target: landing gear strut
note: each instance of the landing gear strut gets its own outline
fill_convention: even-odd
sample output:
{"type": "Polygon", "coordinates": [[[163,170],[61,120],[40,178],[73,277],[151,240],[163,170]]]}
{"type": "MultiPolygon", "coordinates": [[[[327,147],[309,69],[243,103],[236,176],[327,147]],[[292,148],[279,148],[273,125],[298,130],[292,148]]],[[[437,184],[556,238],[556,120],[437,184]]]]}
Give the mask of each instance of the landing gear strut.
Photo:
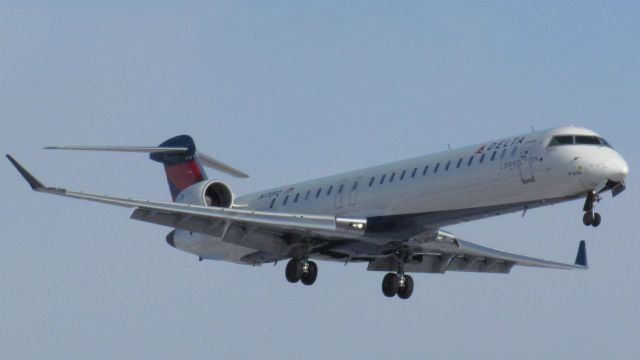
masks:
{"type": "Polygon", "coordinates": [[[600,213],[594,213],[594,207],[595,203],[599,201],[599,197],[595,191],[592,191],[588,193],[583,209],[584,211],[583,224],[587,226],[591,226],[595,227],[599,226],[602,220],[600,213]]]}
{"type": "Polygon", "coordinates": [[[384,295],[388,297],[392,297],[396,295],[402,299],[408,299],[412,295],[414,284],[412,277],[401,272],[397,273],[398,274],[390,273],[386,274],[382,282],[382,291],[384,295]]]}
{"type": "Polygon", "coordinates": [[[316,280],[318,273],[318,268],[315,262],[311,261],[307,259],[300,259],[292,258],[287,264],[285,272],[286,278],[289,282],[294,283],[301,281],[305,285],[312,285],[316,280]]]}

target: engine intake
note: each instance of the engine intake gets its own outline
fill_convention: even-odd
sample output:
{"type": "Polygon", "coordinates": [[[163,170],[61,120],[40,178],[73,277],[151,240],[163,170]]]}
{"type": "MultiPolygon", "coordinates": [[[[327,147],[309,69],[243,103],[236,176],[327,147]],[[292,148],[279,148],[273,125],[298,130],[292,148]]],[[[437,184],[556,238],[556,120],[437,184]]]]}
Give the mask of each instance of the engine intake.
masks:
{"type": "Polygon", "coordinates": [[[229,208],[232,205],[234,196],[229,187],[224,183],[217,181],[213,181],[206,186],[203,194],[203,198],[204,204],[208,206],[229,208]]]}

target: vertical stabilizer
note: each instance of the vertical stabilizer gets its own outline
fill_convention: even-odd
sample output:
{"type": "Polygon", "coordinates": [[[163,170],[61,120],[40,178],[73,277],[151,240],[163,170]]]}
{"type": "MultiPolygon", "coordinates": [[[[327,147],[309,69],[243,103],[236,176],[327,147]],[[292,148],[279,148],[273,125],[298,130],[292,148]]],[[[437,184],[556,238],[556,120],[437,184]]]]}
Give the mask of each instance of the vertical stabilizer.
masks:
{"type": "Polygon", "coordinates": [[[207,178],[206,174],[198,157],[195,144],[192,138],[187,135],[180,135],[167,140],[158,146],[160,147],[177,148],[186,148],[188,151],[178,152],[150,153],[150,158],[155,161],[163,163],[172,198],[174,202],[178,194],[188,187],[207,178]]]}

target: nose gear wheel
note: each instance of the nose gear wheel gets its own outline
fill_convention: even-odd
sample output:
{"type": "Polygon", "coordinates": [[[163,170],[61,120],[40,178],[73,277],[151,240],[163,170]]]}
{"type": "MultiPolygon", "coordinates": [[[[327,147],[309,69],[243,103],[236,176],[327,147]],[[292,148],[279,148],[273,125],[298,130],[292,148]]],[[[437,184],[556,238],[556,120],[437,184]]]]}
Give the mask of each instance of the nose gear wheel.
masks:
{"type": "Polygon", "coordinates": [[[594,213],[595,203],[601,200],[595,191],[589,192],[585,201],[585,204],[583,208],[584,212],[583,219],[583,224],[586,226],[591,226],[596,227],[600,225],[602,218],[599,213],[594,213]]]}

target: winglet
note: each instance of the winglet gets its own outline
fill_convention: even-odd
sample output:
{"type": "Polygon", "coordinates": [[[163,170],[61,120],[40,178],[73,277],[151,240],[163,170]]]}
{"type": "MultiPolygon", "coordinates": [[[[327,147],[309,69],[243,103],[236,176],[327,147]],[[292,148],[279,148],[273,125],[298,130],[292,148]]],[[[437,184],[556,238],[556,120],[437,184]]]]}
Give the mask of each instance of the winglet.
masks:
{"type": "Polygon", "coordinates": [[[584,268],[588,267],[587,262],[586,246],[586,242],[582,239],[580,242],[578,251],[575,262],[575,265],[583,266],[584,268]]]}
{"type": "Polygon", "coordinates": [[[45,187],[40,181],[31,174],[11,156],[7,154],[6,156],[9,160],[28,183],[32,189],[36,191],[45,187]]]}

